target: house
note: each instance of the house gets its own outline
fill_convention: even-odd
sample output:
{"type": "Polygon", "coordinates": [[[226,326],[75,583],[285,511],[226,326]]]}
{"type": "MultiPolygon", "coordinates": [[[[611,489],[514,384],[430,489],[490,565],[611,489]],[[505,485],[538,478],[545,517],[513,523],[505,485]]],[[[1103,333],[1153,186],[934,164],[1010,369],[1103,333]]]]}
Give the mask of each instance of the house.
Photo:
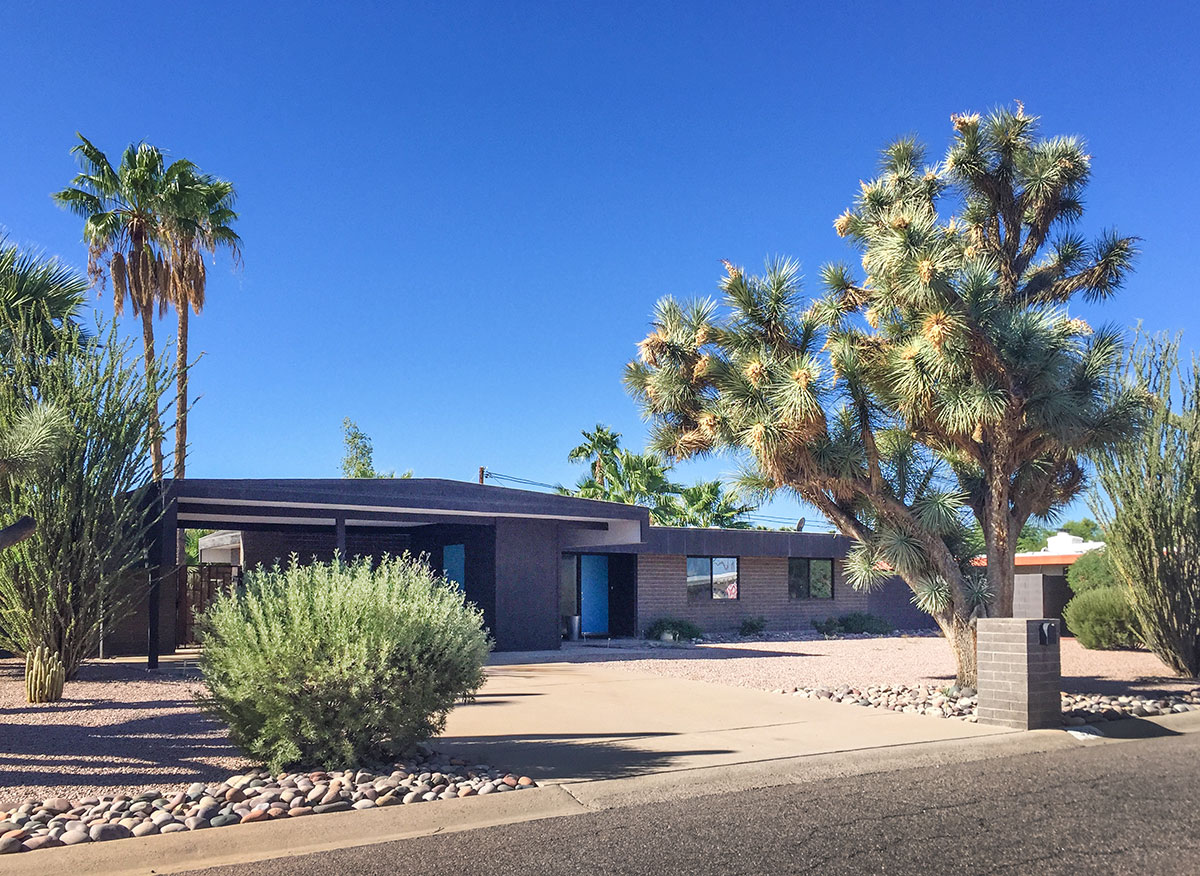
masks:
{"type": "Polygon", "coordinates": [[[1040,551],[1016,553],[1015,559],[1014,598],[1013,613],[1015,617],[1038,618],[1062,618],[1064,607],[1072,595],[1066,580],[1066,569],[1085,553],[1105,547],[1103,542],[1094,542],[1060,531],[1047,539],[1047,546],[1040,551]]]}
{"type": "Polygon", "coordinates": [[[177,529],[217,529],[201,542],[202,559],[245,568],[300,558],[411,553],[425,556],[432,567],[457,583],[481,609],[499,651],[560,648],[566,618],[577,616],[584,636],[636,636],[658,617],[668,616],[692,620],[708,632],[734,631],[747,618],[765,617],[768,629],[808,629],[813,621],[860,610],[885,618],[900,628],[932,627],[932,619],[912,606],[908,588],[896,578],[872,593],[857,592],[844,582],[842,564],[850,541],[838,535],[750,530],[686,529],[650,526],[648,511],[642,507],[441,479],[361,479],[267,480],[191,479],[165,482],[152,552],[160,571],[144,607],[106,642],[109,654],[147,649],[153,655],[174,649],[188,629],[181,616],[198,608],[190,580],[175,571],[177,529]]]}

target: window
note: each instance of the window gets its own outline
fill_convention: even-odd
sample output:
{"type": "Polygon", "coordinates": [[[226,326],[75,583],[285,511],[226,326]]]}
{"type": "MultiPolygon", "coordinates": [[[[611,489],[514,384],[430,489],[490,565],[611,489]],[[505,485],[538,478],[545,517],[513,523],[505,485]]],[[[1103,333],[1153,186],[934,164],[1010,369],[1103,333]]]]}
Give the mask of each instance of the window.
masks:
{"type": "Polygon", "coordinates": [[[829,559],[794,558],[788,560],[788,585],[789,599],[795,600],[816,599],[833,599],[833,561],[829,559]]]}
{"type": "Polygon", "coordinates": [[[738,559],[734,557],[687,557],[687,592],[689,601],[724,600],[735,600],[739,598],[738,573],[738,559]]]}

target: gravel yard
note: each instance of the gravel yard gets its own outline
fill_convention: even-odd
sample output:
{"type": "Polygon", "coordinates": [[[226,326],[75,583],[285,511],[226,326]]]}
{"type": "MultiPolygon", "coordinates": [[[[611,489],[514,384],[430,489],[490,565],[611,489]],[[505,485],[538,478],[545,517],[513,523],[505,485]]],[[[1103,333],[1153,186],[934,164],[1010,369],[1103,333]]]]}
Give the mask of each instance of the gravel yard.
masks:
{"type": "MultiPolygon", "coordinates": [[[[754,641],[678,646],[606,646],[600,642],[574,643],[560,651],[493,655],[493,662],[569,661],[602,663],[613,670],[625,669],[673,677],[770,690],[824,685],[917,684],[948,685],[954,681],[953,663],[947,643],[939,636],[898,636],[887,637],[754,641]]],[[[1064,691],[1094,694],[1165,694],[1193,689],[1197,682],[1177,679],[1154,655],[1146,651],[1087,651],[1070,638],[1063,638],[1061,648],[1064,691]]]]}
{"type": "MultiPolygon", "coordinates": [[[[59,703],[35,706],[25,703],[21,660],[0,659],[0,804],[45,797],[78,798],[141,792],[195,782],[217,783],[252,766],[229,742],[222,727],[199,712],[192,698],[200,683],[198,677],[169,669],[152,677],[136,664],[94,663],[85,666],[59,703]]],[[[627,670],[769,690],[824,685],[925,684],[941,687],[953,682],[953,666],[945,641],[933,636],[895,636],[882,638],[804,639],[749,641],[681,646],[619,642],[608,648],[601,642],[572,643],[560,651],[492,655],[493,664],[561,661],[598,663],[615,672],[627,670]]],[[[1153,655],[1143,651],[1092,652],[1065,638],[1062,644],[1064,690],[1074,693],[1164,695],[1193,689],[1196,683],[1175,679],[1153,655]]]]}
{"type": "Polygon", "coordinates": [[[132,664],[87,664],[81,670],[78,679],[67,683],[62,702],[35,706],[25,703],[22,660],[4,659],[0,661],[0,803],[51,796],[74,798],[140,791],[199,780],[218,782],[249,765],[230,744],[222,726],[200,713],[191,696],[200,684],[194,673],[190,678],[168,671],[151,678],[144,669],[132,664]]]}

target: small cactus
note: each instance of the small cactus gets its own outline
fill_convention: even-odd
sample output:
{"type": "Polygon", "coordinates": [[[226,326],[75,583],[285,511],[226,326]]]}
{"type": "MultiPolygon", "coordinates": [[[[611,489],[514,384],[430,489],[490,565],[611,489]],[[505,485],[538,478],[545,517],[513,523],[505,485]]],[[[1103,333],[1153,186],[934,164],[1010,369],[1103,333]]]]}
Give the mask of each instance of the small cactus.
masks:
{"type": "Polygon", "coordinates": [[[58,656],[42,644],[26,655],[26,694],[28,703],[42,703],[53,702],[61,699],[65,680],[65,668],[58,656]]]}

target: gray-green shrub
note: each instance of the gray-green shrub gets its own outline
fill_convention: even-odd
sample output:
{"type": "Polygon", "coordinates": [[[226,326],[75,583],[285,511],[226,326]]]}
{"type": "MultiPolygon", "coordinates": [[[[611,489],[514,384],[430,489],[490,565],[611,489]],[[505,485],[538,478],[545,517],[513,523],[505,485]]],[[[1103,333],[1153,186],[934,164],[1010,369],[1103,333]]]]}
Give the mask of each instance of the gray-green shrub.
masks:
{"type": "Polygon", "coordinates": [[[1126,592],[1120,587],[1105,587],[1101,586],[1083,590],[1073,597],[1064,607],[1064,618],[1068,628],[1075,636],[1078,642],[1085,648],[1107,650],[1134,647],[1142,643],[1137,631],[1137,623],[1126,592]]]}
{"type": "Polygon", "coordinates": [[[836,618],[829,618],[823,621],[814,619],[811,624],[820,635],[831,636],[849,634],[860,634],[885,635],[894,631],[894,626],[889,622],[877,616],[862,612],[853,612],[836,618]]]}
{"type": "Polygon", "coordinates": [[[453,583],[435,575],[423,562],[406,554],[373,565],[370,558],[301,565],[294,555],[287,566],[247,571],[242,589],[217,598],[203,618],[202,668],[209,692],[199,698],[205,709],[228,725],[233,742],[275,771],[294,764],[331,768],[386,761],[444,729],[446,715],[458,699],[470,698],[484,681],[482,666],[492,645],[482,626],[482,614],[453,583]]]}
{"type": "Polygon", "coordinates": [[[1121,582],[1107,550],[1102,548],[1086,552],[1076,559],[1074,563],[1067,568],[1067,583],[1073,593],[1078,594],[1089,589],[1118,586],[1121,582]]]}
{"type": "Polygon", "coordinates": [[[756,636],[761,634],[765,631],[767,623],[766,617],[761,616],[742,619],[739,629],[739,634],[744,637],[756,636]]]}

